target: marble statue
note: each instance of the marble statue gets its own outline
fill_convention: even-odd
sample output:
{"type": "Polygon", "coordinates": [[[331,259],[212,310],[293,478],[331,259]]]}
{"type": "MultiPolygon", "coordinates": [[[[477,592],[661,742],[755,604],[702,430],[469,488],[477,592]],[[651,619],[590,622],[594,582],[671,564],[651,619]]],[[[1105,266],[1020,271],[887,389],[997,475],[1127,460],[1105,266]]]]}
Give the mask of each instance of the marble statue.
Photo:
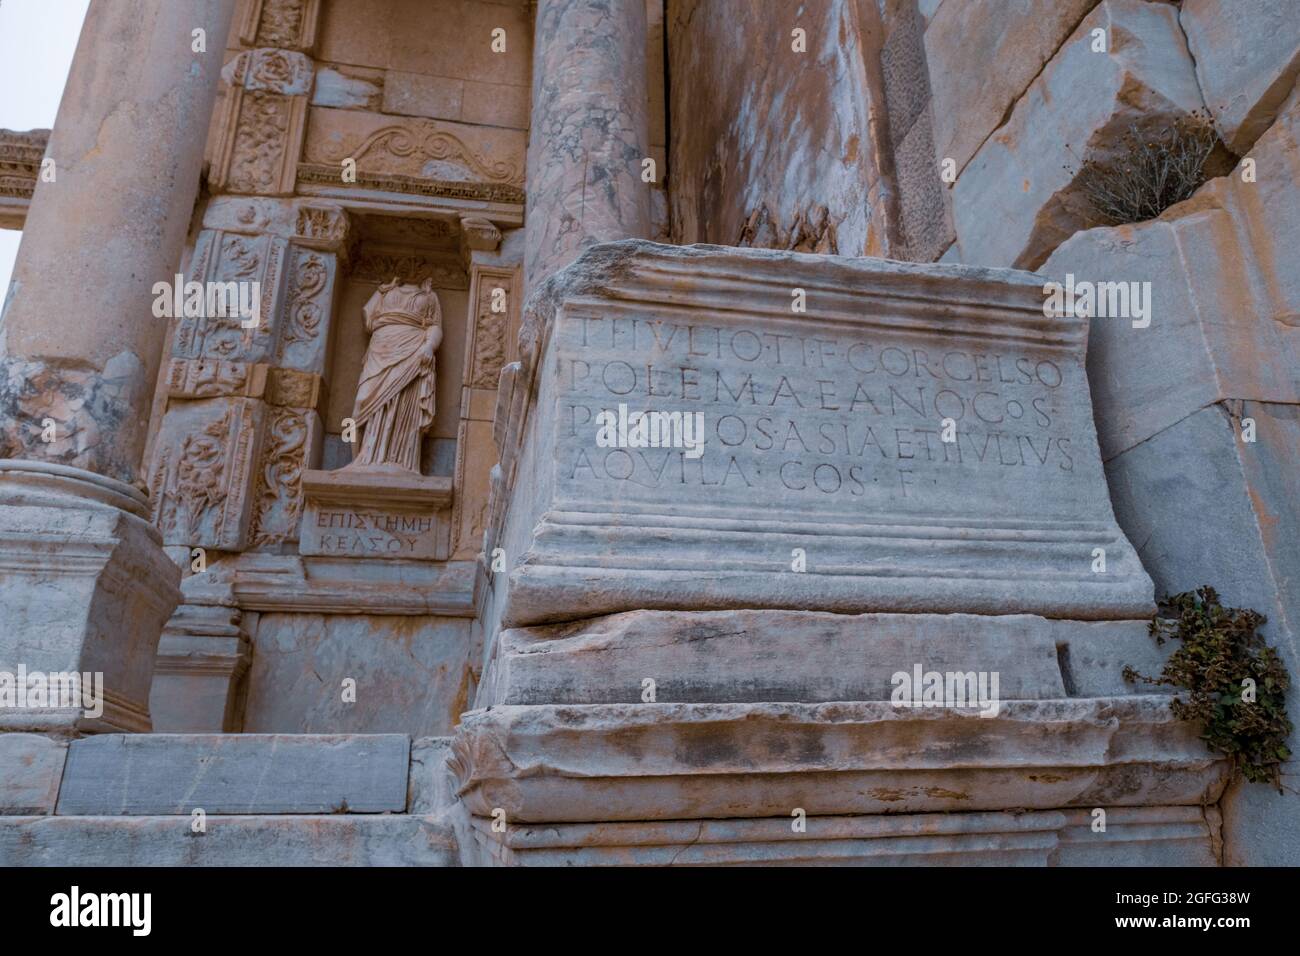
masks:
{"type": "Polygon", "coordinates": [[[351,467],[391,465],[419,474],[422,437],[432,425],[435,412],[435,356],[442,339],[441,305],[429,279],[419,285],[403,284],[396,278],[380,286],[364,306],[365,328],[371,336],[365,356],[352,415],[359,431],[351,467]]]}

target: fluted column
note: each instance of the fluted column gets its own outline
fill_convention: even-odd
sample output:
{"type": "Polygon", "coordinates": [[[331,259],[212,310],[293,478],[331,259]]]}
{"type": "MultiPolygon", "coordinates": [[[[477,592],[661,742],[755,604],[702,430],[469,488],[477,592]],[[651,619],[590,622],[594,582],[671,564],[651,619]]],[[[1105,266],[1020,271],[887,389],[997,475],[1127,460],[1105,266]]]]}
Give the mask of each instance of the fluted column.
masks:
{"type": "Polygon", "coordinates": [[[54,161],[53,177],[36,185],[0,326],[0,538],[0,683],[17,672],[103,675],[99,704],[91,707],[38,697],[0,709],[0,728],[72,732],[97,729],[148,730],[148,690],[160,630],[179,599],[179,571],[165,556],[138,483],[150,409],[167,322],[153,314],[154,283],[175,281],[196,197],[206,136],[236,0],[91,0],[46,156],[54,161]]]}
{"type": "Polygon", "coordinates": [[[585,248],[598,242],[651,236],[649,185],[641,180],[642,162],[648,155],[646,48],[647,23],[644,0],[538,0],[534,40],[532,106],[527,178],[526,269],[528,289],[535,289],[542,279],[568,264],[585,248]]]}

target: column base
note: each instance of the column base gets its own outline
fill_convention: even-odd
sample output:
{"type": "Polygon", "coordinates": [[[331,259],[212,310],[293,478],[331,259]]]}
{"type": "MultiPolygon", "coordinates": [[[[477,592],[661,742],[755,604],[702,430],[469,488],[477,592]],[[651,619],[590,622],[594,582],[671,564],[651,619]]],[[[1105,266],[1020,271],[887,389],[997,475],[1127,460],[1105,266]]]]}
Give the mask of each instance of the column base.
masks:
{"type": "Polygon", "coordinates": [[[152,730],[148,704],[159,634],[180,599],[180,569],[165,556],[159,534],[148,521],[148,499],[134,487],[94,473],[63,465],[22,460],[0,461],[0,616],[7,626],[0,634],[0,731],[25,731],[65,735],[111,731],[146,732],[152,730]],[[73,694],[67,681],[49,680],[50,675],[85,675],[83,694],[73,694]],[[18,675],[27,675],[28,688],[17,688],[18,675]]]}

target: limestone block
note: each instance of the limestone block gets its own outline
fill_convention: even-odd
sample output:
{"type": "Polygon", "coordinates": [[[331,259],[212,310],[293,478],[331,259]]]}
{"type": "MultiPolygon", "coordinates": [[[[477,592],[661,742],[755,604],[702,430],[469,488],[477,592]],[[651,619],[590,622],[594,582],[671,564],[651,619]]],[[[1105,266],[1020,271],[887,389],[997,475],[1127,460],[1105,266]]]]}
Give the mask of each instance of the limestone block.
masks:
{"type": "Polygon", "coordinates": [[[1184,0],[1179,18],[1195,63],[1203,94],[1225,144],[1238,155],[1244,154],[1272,122],[1279,107],[1295,85],[1300,72],[1300,14],[1290,0],[1243,0],[1230,4],[1207,0],[1184,0]]]}
{"type": "Polygon", "coordinates": [[[1119,673],[1126,662],[1146,673],[1159,672],[1160,657],[1142,622],[1069,622],[1027,616],[927,615],[845,615],[788,611],[663,612],[637,611],[576,623],[502,631],[477,705],[632,703],[642,699],[644,678],[654,679],[657,702],[790,701],[818,702],[891,699],[894,675],[922,664],[923,670],[998,673],[1001,699],[1036,699],[1127,692],[1119,673]]]}
{"type": "Polygon", "coordinates": [[[1066,810],[909,815],[809,816],[804,832],[793,832],[790,816],[767,819],[528,825],[509,826],[504,833],[492,832],[490,821],[474,818],[473,837],[485,865],[562,866],[585,865],[689,866],[710,865],[879,865],[960,866],[987,865],[1214,866],[1218,861],[1212,849],[1217,838],[1216,812],[1198,807],[1165,806],[1109,809],[1105,834],[1092,832],[1090,810],[1066,810]]]}
{"type": "MultiPolygon", "coordinates": [[[[1262,631],[1293,675],[1300,671],[1300,590],[1294,585],[1294,571],[1300,564],[1300,484],[1291,465],[1300,442],[1300,405],[1233,402],[1206,407],[1107,462],[1107,471],[1119,520],[1134,540],[1142,541],[1141,557],[1163,593],[1178,593],[1210,582],[1228,605],[1253,608],[1269,618],[1262,631]],[[1245,417],[1256,423],[1258,441],[1246,444],[1240,437],[1245,417]]],[[[1300,799],[1294,792],[1300,764],[1294,757],[1283,766],[1284,782],[1293,790],[1280,794],[1263,785],[1236,785],[1225,796],[1225,857],[1231,865],[1294,865],[1300,857],[1300,799]]],[[[1300,711],[1300,688],[1294,680],[1286,704],[1292,716],[1300,711]]],[[[1300,740],[1288,742],[1293,754],[1300,751],[1300,740]]]]}
{"type": "Polygon", "coordinates": [[[158,532],[148,523],[146,499],[138,489],[99,475],[60,465],[21,461],[0,461],[0,518],[6,543],[0,554],[0,670],[9,673],[79,674],[97,699],[87,708],[85,698],[35,701],[20,709],[0,708],[0,729],[55,731],[149,731],[148,699],[158,635],[179,600],[179,570],[164,554],[158,532]]]}
{"type": "Polygon", "coordinates": [[[514,4],[468,0],[350,0],[348,4],[322,3],[317,56],[321,60],[473,80],[528,86],[533,21],[529,9],[514,4]],[[486,48],[496,27],[506,31],[506,51],[494,54],[486,48]],[[484,37],[482,44],[467,40],[484,37]]]}
{"type": "Polygon", "coordinates": [[[382,109],[382,113],[403,116],[420,116],[434,119],[461,120],[465,85],[464,80],[391,70],[385,76],[382,109]]]}
{"type": "Polygon", "coordinates": [[[58,793],[68,746],[67,741],[36,734],[0,733],[0,815],[53,814],[58,793]]]}
{"type": "Polygon", "coordinates": [[[1129,320],[1097,317],[1091,321],[1088,364],[1103,457],[1108,460],[1212,403],[1228,398],[1287,403],[1300,402],[1300,381],[1293,372],[1300,364],[1300,275],[1287,266],[1300,239],[1300,199],[1294,186],[1300,171],[1300,96],[1294,97],[1252,151],[1257,163],[1257,181],[1243,182],[1241,168],[1207,183],[1193,198],[1166,211],[1159,219],[1137,225],[1085,231],[1061,245],[1040,269],[1058,283],[1073,275],[1076,281],[1149,283],[1150,326],[1136,329],[1129,320]]]}
{"type": "Polygon", "coordinates": [[[989,135],[1000,125],[1009,109],[1099,0],[968,0],[962,3],[941,3],[925,27],[924,41],[934,121],[934,163],[951,157],[960,172],[989,135]]]}
{"type": "Polygon", "coordinates": [[[402,815],[360,816],[345,813],[321,816],[207,816],[205,833],[193,833],[189,816],[73,816],[0,818],[0,864],[7,866],[60,866],[72,860],[85,867],[200,866],[247,867],[285,866],[459,866],[455,837],[450,823],[426,817],[402,815]]]}
{"type": "Polygon", "coordinates": [[[496,423],[504,481],[517,469],[502,546],[509,570],[508,625],[533,624],[632,609],[792,608],[838,611],[1029,613],[1084,619],[1140,618],[1150,614],[1151,585],[1110,514],[1083,370],[1083,321],[1043,318],[1042,278],[1005,271],[707,247],[670,247],[629,241],[596,246],[536,294],[522,333],[526,365],[537,377],[499,390],[496,423]],[[683,415],[677,435],[657,436],[659,447],[636,447],[631,437],[601,432],[601,412],[620,417],[620,408],[683,415]],[[792,313],[793,289],[807,294],[807,314],[792,313]],[[1107,572],[1093,572],[1094,547],[1106,549],[1107,572]],[[702,427],[703,444],[688,448],[686,425],[702,427]],[[945,417],[955,425],[951,443],[940,440],[945,417]]]}
{"type": "Polygon", "coordinates": [[[174,404],[168,409],[160,429],[149,483],[155,522],[167,543],[237,551],[247,546],[249,526],[254,508],[254,489],[258,476],[256,467],[263,445],[267,405],[255,399],[221,398],[174,404]]]}
{"type": "Polygon", "coordinates": [[[369,70],[342,65],[320,68],[316,71],[315,82],[312,93],[311,105],[374,110],[382,109],[385,86],[385,75],[383,71],[369,70]]]}
{"type": "Polygon", "coordinates": [[[191,735],[169,734],[131,735],[106,734],[72,742],[56,812],[62,816],[186,815],[198,807],[210,814],[294,814],[403,812],[406,800],[410,740],[402,735],[191,735]]]}
{"type": "Polygon", "coordinates": [[[461,711],[467,707],[466,660],[469,636],[469,618],[397,615],[386,610],[379,595],[368,614],[262,613],[257,628],[254,654],[249,673],[243,730],[254,733],[406,733],[424,735],[449,733],[461,711]],[[354,699],[344,699],[344,680],[355,681],[354,699]]]}
{"type": "Polygon", "coordinates": [[[1108,159],[1131,128],[1162,130],[1178,117],[1204,107],[1174,6],[1142,0],[1104,0],[1083,20],[1018,101],[1008,121],[991,135],[966,166],[953,189],[953,214],[963,262],[1036,269],[1058,244],[1095,221],[1086,200],[1074,188],[1078,170],[1084,158],[1108,159]],[[1091,30],[1105,29],[1109,53],[1093,52],[1091,30]]]}
{"type": "Polygon", "coordinates": [[[489,817],[499,807],[513,823],[670,820],[789,816],[792,808],[803,807],[809,815],[989,811],[1013,806],[1030,810],[1104,806],[1199,805],[1216,801],[1227,779],[1226,764],[1208,752],[1195,727],[1172,719],[1164,696],[1134,696],[1125,698],[1006,702],[997,717],[986,718],[945,708],[895,708],[888,702],[805,704],[608,704],[565,706],[504,706],[466,712],[456,731],[451,764],[462,800],[474,816],[489,817]]]}
{"type": "Polygon", "coordinates": [[[527,130],[529,122],[530,87],[503,84],[467,81],[464,90],[464,98],[460,118],[467,123],[527,130]]]}

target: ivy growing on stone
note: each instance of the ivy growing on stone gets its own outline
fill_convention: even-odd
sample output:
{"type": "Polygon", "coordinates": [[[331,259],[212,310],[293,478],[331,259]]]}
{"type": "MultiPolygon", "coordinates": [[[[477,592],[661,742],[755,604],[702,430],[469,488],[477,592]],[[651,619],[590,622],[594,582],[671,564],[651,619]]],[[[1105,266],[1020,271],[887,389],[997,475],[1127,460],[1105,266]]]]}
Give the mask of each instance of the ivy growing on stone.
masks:
{"type": "Polygon", "coordinates": [[[1291,754],[1285,743],[1293,728],[1284,703],[1291,678],[1277,653],[1257,632],[1267,619],[1255,610],[1224,607],[1213,587],[1205,586],[1164,599],[1148,629],[1160,644],[1171,638],[1182,643],[1170,656],[1158,678],[1143,676],[1127,665],[1123,673],[1126,681],[1177,687],[1187,693],[1176,696],[1171,705],[1175,717],[1200,723],[1204,729],[1201,735],[1211,750],[1228,756],[1233,772],[1252,782],[1270,783],[1281,792],[1280,766],[1291,754]]]}

